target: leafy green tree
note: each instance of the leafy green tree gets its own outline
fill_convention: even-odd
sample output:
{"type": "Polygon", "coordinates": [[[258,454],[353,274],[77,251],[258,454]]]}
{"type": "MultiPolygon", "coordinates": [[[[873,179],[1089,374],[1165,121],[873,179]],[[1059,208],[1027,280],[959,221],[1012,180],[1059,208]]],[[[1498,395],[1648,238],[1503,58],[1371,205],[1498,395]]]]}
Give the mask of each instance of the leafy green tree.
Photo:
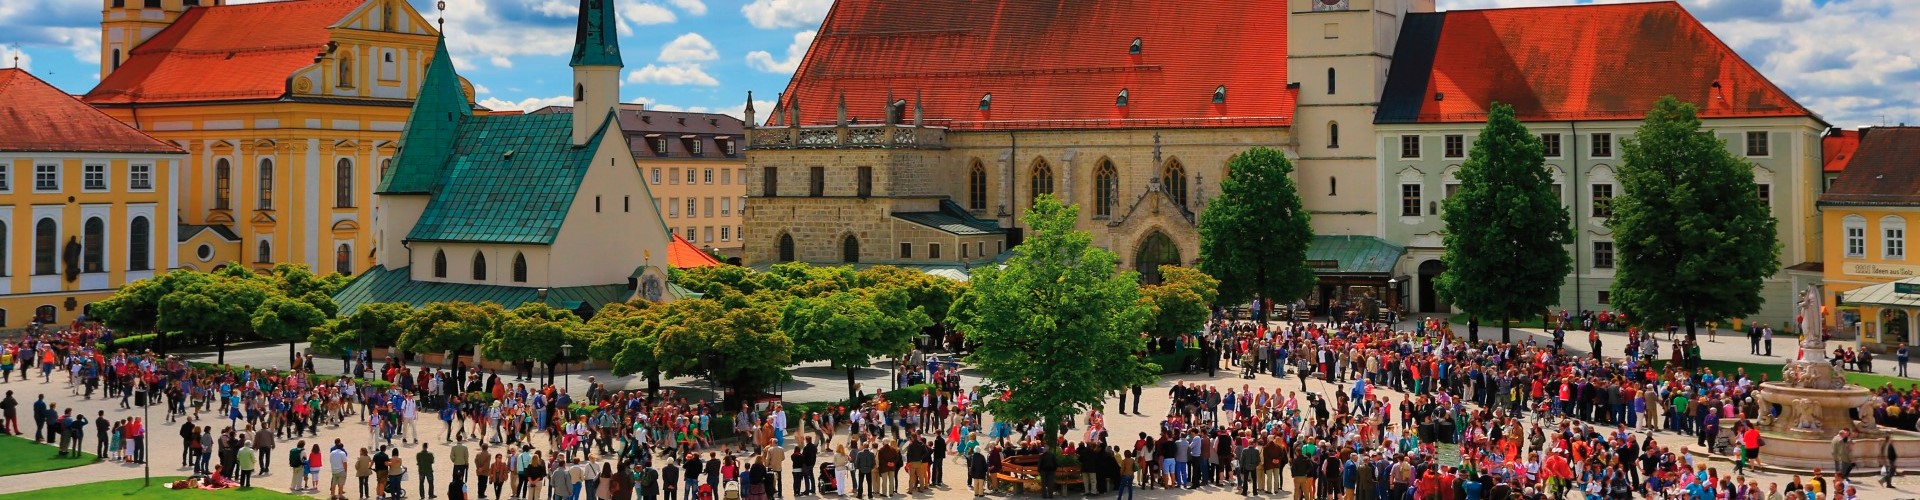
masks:
{"type": "Polygon", "coordinates": [[[1609,220],[1619,257],[1612,289],[1613,304],[1631,316],[1653,324],[1676,322],[1684,324],[1690,337],[1700,321],[1750,315],[1760,310],[1764,280],[1778,270],[1779,246],[1776,219],[1758,195],[1751,164],[1729,152],[1724,142],[1702,128],[1695,106],[1668,96],[1656,103],[1632,138],[1624,140],[1622,162],[1617,173],[1623,193],[1612,201],[1613,217],[1609,220]]]}
{"type": "Polygon", "coordinates": [[[434,302],[421,307],[409,316],[396,343],[402,350],[419,353],[440,352],[453,352],[457,355],[470,352],[483,341],[488,333],[496,330],[508,315],[506,310],[499,305],[491,302],[473,303],[467,302],[434,302]]]}
{"type": "Polygon", "coordinates": [[[356,309],[354,313],[331,322],[324,328],[315,331],[308,337],[314,348],[326,351],[343,352],[350,350],[370,350],[376,347],[390,347],[396,344],[413,312],[413,308],[407,303],[386,302],[365,304],[356,309]]]}
{"type": "Polygon", "coordinates": [[[1569,214],[1562,205],[1544,163],[1544,148],[1539,138],[1516,119],[1511,105],[1495,104],[1467,159],[1456,174],[1460,183],[1457,191],[1443,202],[1445,272],[1436,280],[1436,291],[1463,310],[1475,315],[1502,319],[1502,341],[1511,341],[1509,322],[1514,318],[1536,315],[1559,300],[1559,291],[1573,263],[1566,247],[1573,236],[1569,214]]]}
{"type": "Polygon", "coordinates": [[[1306,264],[1307,250],[1314,238],[1309,213],[1305,210],[1290,174],[1294,168],[1281,151],[1264,147],[1256,147],[1231,158],[1219,196],[1209,201],[1199,220],[1201,270],[1220,280],[1219,299],[1229,303],[1244,303],[1252,298],[1285,302],[1304,297],[1316,282],[1316,276],[1306,264]]]}
{"type": "Polygon", "coordinates": [[[588,347],[592,359],[608,361],[612,372],[617,376],[625,376],[643,372],[647,378],[649,398],[657,397],[660,384],[661,366],[655,355],[658,334],[662,326],[662,318],[671,307],[642,301],[631,304],[611,304],[599,311],[584,326],[594,340],[588,347]]]}
{"type": "Polygon", "coordinates": [[[988,266],[973,269],[966,300],[962,300],[971,310],[956,315],[959,329],[979,347],[966,359],[985,375],[991,388],[1008,392],[1004,398],[986,398],[986,409],[1003,422],[1037,417],[1045,422],[1045,442],[1055,452],[1062,420],[1099,405],[1110,392],[1150,381],[1158,368],[1136,356],[1146,347],[1142,331],[1150,313],[1140,302],[1137,273],[1116,271],[1117,256],[1092,245],[1091,235],[1074,229],[1079,207],[1063,205],[1051,196],[1042,196],[1024,217],[1032,231],[1002,267],[988,266]]]}
{"type": "Polygon", "coordinates": [[[912,341],[922,329],[933,323],[921,306],[909,307],[910,295],[906,289],[887,286],[878,286],[857,291],[837,292],[821,297],[795,299],[787,303],[779,327],[792,337],[795,357],[802,361],[829,361],[832,367],[845,370],[850,398],[857,396],[856,373],[858,369],[868,367],[874,358],[898,355],[912,349],[912,341]]]}
{"type": "MultiPolygon", "coordinates": [[[[223,364],[227,344],[234,339],[247,337],[253,331],[252,312],[276,293],[263,281],[221,272],[215,279],[190,285],[167,294],[159,301],[156,328],[162,330],[209,336],[218,349],[217,362],[223,364]]],[[[241,268],[240,273],[252,274],[241,268]]]]}
{"type": "Polygon", "coordinates": [[[112,296],[93,305],[91,311],[93,315],[115,330],[122,332],[145,332],[158,334],[155,351],[164,355],[166,351],[166,338],[178,332],[166,333],[158,327],[160,302],[166,296],[177,290],[214,281],[215,277],[207,273],[179,270],[159,274],[151,278],[130,283],[115,291],[112,296]]]}
{"type": "MultiPolygon", "coordinates": [[[[759,393],[791,378],[785,369],[791,362],[795,343],[777,327],[781,314],[766,303],[737,308],[724,308],[717,302],[706,299],[681,299],[668,304],[669,311],[663,312],[668,323],[654,340],[654,358],[665,376],[706,376],[728,389],[724,404],[731,409],[744,397],[759,393]]],[[[629,341],[627,348],[632,350],[636,344],[629,341]]]]}
{"type": "Polygon", "coordinates": [[[1171,337],[1190,333],[1200,330],[1211,315],[1211,306],[1218,297],[1217,288],[1220,282],[1204,272],[1182,266],[1164,265],[1160,267],[1163,279],[1162,283],[1141,286],[1140,301],[1152,313],[1145,330],[1160,337],[1171,337]]]}
{"type": "Polygon", "coordinates": [[[305,340],[317,329],[325,325],[328,318],[324,312],[305,301],[275,294],[266,299],[251,315],[251,324],[254,332],[266,340],[283,341],[287,343],[290,361],[295,354],[295,347],[298,342],[305,340]]]}
{"type": "Polygon", "coordinates": [[[590,342],[584,341],[580,331],[584,322],[571,311],[551,306],[542,302],[527,302],[511,310],[499,327],[487,333],[481,344],[481,353],[491,359],[510,361],[537,361],[547,364],[547,381],[552,384],[555,365],[586,356],[590,342]],[[570,355],[564,355],[562,345],[571,344],[578,350],[570,355]]]}

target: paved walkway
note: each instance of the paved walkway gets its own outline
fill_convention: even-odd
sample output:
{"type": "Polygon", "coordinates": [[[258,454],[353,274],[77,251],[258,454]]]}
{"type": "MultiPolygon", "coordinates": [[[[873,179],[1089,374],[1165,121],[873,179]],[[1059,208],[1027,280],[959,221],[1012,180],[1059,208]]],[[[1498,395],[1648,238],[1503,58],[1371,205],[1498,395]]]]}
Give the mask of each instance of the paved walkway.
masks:
{"type": "MultiPolygon", "coordinates": [[[[0,481],[0,494],[87,482],[142,477],[140,466],[104,463],[66,470],[7,477],[0,481]]],[[[1169,404],[1168,388],[1177,382],[1238,386],[1284,391],[1300,391],[1298,378],[1278,379],[1266,376],[1250,381],[1239,379],[1237,374],[1223,371],[1210,378],[1204,374],[1169,376],[1145,392],[1141,408],[1151,414],[1164,414],[1169,404]]],[[[13,390],[21,400],[30,402],[36,394],[45,393],[52,400],[92,415],[103,409],[111,419],[139,413],[139,409],[119,411],[117,403],[99,400],[87,401],[70,395],[63,376],[56,376],[51,384],[17,381],[0,384],[0,390],[13,390]]],[[[795,381],[786,387],[785,398],[792,401],[838,400],[847,397],[844,373],[819,366],[804,366],[794,369],[795,381]]],[[[162,417],[157,417],[152,462],[154,476],[189,474],[178,464],[182,444],[162,417]]],[[[1717,342],[1702,342],[1703,358],[1755,362],[1782,362],[1782,358],[1750,355],[1745,338],[1725,335],[1717,342]]],[[[1895,489],[1880,488],[1864,477],[1857,486],[1863,499],[1888,500],[1920,497],[1920,477],[1897,478],[1895,489]]],[[[1159,417],[1108,414],[1108,422],[1113,437],[1129,443],[1139,432],[1157,432],[1159,417]]],[[[228,352],[228,362],[258,366],[285,365],[286,346],[279,345],[228,352]]],[[[1206,487],[1199,490],[1138,490],[1137,498],[1158,499],[1215,499],[1235,497],[1232,491],[1206,487]]],[[[917,498],[962,499],[971,497],[962,487],[964,466],[955,458],[947,464],[947,487],[917,498]]],[[[337,437],[353,448],[369,443],[363,426],[351,424],[338,428],[323,428],[319,440],[327,444],[337,437]]],[[[645,380],[640,377],[614,378],[602,369],[573,374],[571,382],[578,388],[588,376],[636,389],[644,388],[645,380]]],[[[860,380],[868,390],[887,386],[884,369],[862,370],[860,380]]],[[[705,391],[705,381],[690,379],[669,379],[662,384],[684,392],[705,391]]],[[[283,470],[255,481],[256,485],[285,491],[290,480],[283,470]]],[[[1656,439],[1671,448],[1693,445],[1693,439],[1664,432],[1656,434],[1656,439]]],[[[1333,385],[1311,379],[1307,390],[1323,393],[1348,389],[1345,384],[1333,385]]],[[[1613,351],[1624,345],[1624,334],[1603,334],[1603,349],[1613,351]]],[[[1776,338],[1775,355],[1791,355],[1794,349],[1791,337],[1776,338]]],[[[1759,472],[1753,476],[1764,485],[1769,482],[1785,484],[1790,477],[1759,472]]],[[[1539,331],[1515,329],[1516,341],[1533,334],[1543,343],[1551,339],[1539,331]]],[[[423,434],[440,435],[441,426],[422,418],[423,434]]],[[[431,439],[427,445],[444,459],[448,444],[431,439]]],[[[1570,350],[1585,351],[1584,337],[1577,336],[1569,341],[1570,350]]],[[[339,368],[337,360],[316,362],[323,373],[339,368]]],[[[1397,399],[1400,395],[1389,389],[1376,388],[1376,393],[1397,399]]],[[[1498,338],[1498,329],[1482,329],[1482,338],[1498,338]]],[[[404,447],[409,460],[419,444],[404,447]]],[[[1731,464],[1718,463],[1722,473],[1731,472],[1731,464]]],[[[445,466],[437,479],[447,482],[445,466]]],[[[1268,498],[1291,498],[1284,494],[1268,498]]],[[[86,447],[94,445],[90,435],[86,447]]]]}

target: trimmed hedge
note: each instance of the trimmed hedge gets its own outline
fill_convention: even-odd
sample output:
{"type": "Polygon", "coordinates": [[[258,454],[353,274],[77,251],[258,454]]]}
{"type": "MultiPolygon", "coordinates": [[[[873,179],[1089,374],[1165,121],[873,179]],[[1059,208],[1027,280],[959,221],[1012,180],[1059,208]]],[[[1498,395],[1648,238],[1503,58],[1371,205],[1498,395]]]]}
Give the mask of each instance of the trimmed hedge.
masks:
{"type": "MultiPolygon", "coordinates": [[[[354,381],[358,385],[370,387],[377,390],[386,390],[392,388],[393,384],[382,379],[374,379],[345,377],[332,375],[306,374],[307,380],[314,384],[331,384],[344,378],[354,381]]],[[[250,371],[246,369],[229,365],[219,365],[201,362],[189,362],[189,366],[204,371],[226,374],[237,374],[244,371],[250,371]]],[[[271,371],[283,376],[290,372],[283,370],[265,370],[256,368],[251,371],[271,371]]]]}

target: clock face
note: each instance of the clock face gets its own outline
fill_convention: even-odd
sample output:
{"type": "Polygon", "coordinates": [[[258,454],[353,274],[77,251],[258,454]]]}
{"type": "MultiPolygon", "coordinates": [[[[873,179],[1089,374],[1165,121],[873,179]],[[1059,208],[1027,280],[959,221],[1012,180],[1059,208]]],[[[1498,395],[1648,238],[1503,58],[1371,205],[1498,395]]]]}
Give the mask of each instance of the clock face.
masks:
{"type": "Polygon", "coordinates": [[[1314,11],[1339,11],[1348,9],[1349,0],[1315,0],[1314,7],[1314,11]]]}

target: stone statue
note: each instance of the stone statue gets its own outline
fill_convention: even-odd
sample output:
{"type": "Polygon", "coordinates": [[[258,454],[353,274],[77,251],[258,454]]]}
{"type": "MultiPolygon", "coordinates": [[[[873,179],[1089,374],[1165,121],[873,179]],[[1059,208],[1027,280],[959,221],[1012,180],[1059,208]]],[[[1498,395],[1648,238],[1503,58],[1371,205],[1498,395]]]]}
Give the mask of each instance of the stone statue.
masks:
{"type": "Polygon", "coordinates": [[[1801,339],[1800,347],[1806,351],[1820,353],[1821,357],[1825,356],[1823,318],[1821,312],[1821,296],[1816,286],[1810,286],[1801,293],[1796,306],[1797,317],[1799,324],[1801,339]]]}
{"type": "Polygon", "coordinates": [[[1878,405],[1878,399],[1867,401],[1857,408],[1858,413],[1860,418],[1855,421],[1855,427],[1859,432],[1868,433],[1879,433],[1875,412],[1878,405]]]}
{"type": "Polygon", "coordinates": [[[1794,430],[1818,431],[1822,430],[1823,426],[1819,418],[1819,411],[1815,402],[1807,398],[1798,398],[1792,401],[1795,417],[1794,430]]]}

